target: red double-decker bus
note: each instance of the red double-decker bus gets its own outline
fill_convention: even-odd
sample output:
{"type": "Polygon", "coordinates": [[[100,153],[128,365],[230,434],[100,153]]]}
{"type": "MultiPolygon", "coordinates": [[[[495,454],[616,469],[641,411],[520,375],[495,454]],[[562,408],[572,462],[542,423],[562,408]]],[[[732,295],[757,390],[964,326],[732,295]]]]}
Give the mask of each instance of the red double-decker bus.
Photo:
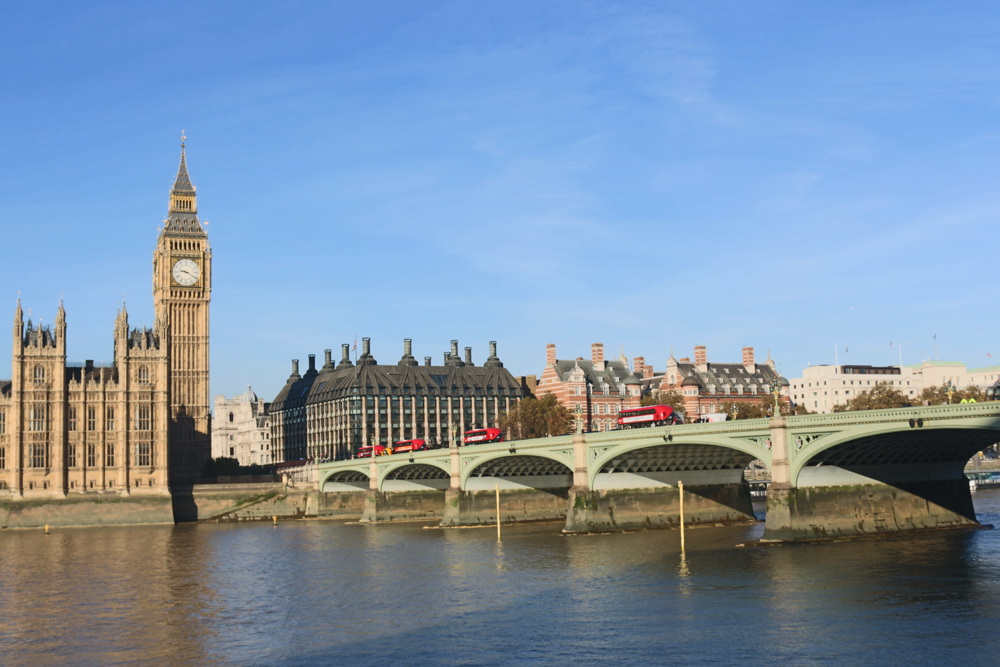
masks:
{"type": "Polygon", "coordinates": [[[396,442],[392,448],[393,453],[400,453],[426,450],[428,448],[424,439],[413,439],[396,442]]]}
{"type": "Polygon", "coordinates": [[[382,445],[375,445],[373,446],[366,446],[359,449],[357,454],[357,458],[371,458],[374,452],[375,457],[389,455],[393,453],[391,449],[382,445]]]}
{"type": "Polygon", "coordinates": [[[503,435],[499,428],[487,428],[471,430],[465,433],[464,444],[468,445],[483,444],[503,441],[503,435]]]}
{"type": "Polygon", "coordinates": [[[669,405],[657,405],[638,408],[620,410],[617,421],[619,429],[670,425],[683,423],[683,418],[674,411],[669,405]]]}

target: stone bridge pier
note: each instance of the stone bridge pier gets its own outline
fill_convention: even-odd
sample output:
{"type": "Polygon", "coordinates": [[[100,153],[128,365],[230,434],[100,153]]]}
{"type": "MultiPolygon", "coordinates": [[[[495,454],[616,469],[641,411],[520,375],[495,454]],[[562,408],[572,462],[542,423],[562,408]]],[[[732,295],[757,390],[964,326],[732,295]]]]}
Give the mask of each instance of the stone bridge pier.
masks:
{"type": "Polygon", "coordinates": [[[743,478],[743,471],[755,457],[741,451],[711,444],[685,444],[671,442],[669,435],[664,437],[662,443],[614,452],[603,457],[590,450],[596,465],[587,467],[588,449],[583,435],[579,433],[574,442],[574,484],[569,493],[565,532],[582,532],[657,527],[677,527],[680,522],[680,481],[684,489],[684,520],[686,525],[748,523],[756,522],[749,489],[743,478]]]}
{"type": "Polygon", "coordinates": [[[886,412],[828,414],[826,428],[803,428],[792,418],[772,419],[772,482],[768,490],[764,540],[791,541],[920,530],[971,527],[978,526],[964,465],[975,453],[1000,440],[996,418],[978,420],[938,417],[933,408],[921,412],[911,409],[900,415],[902,423],[885,423],[886,412]],[[835,429],[838,419],[843,429],[835,429]]]}

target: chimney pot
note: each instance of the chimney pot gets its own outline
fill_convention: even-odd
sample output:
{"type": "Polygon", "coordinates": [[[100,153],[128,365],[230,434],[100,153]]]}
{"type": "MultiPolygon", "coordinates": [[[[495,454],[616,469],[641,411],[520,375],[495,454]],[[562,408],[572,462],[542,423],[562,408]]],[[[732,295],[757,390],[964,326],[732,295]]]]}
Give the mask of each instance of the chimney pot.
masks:
{"type": "Polygon", "coordinates": [[[404,341],[404,355],[408,356],[412,356],[412,339],[406,338],[404,341]]]}
{"type": "Polygon", "coordinates": [[[496,357],[497,355],[497,342],[495,341],[490,341],[489,343],[490,355],[492,357],[496,357]]]}
{"type": "Polygon", "coordinates": [[[299,372],[299,360],[297,359],[293,359],[292,362],[292,375],[297,375],[299,372]]]}
{"type": "Polygon", "coordinates": [[[431,366],[431,357],[429,356],[424,356],[425,366],[431,366]]]}
{"type": "Polygon", "coordinates": [[[348,361],[350,358],[350,344],[342,344],[342,361],[348,361]]]}
{"type": "Polygon", "coordinates": [[[465,363],[471,365],[472,365],[472,347],[465,347],[465,363]]]}
{"type": "Polygon", "coordinates": [[[316,355],[314,354],[310,354],[308,355],[309,363],[309,370],[311,371],[315,371],[315,361],[316,355]]]}
{"type": "Polygon", "coordinates": [[[324,349],[324,360],[326,367],[332,364],[332,349],[324,349]]]}
{"type": "Polygon", "coordinates": [[[604,362],[604,348],[603,343],[593,343],[591,347],[592,353],[592,362],[596,365],[604,362]]]}
{"type": "Polygon", "coordinates": [[[457,359],[459,355],[458,348],[458,340],[451,340],[451,355],[457,359]]]}
{"type": "Polygon", "coordinates": [[[370,355],[370,337],[365,337],[361,340],[363,340],[363,355],[370,355]]]}

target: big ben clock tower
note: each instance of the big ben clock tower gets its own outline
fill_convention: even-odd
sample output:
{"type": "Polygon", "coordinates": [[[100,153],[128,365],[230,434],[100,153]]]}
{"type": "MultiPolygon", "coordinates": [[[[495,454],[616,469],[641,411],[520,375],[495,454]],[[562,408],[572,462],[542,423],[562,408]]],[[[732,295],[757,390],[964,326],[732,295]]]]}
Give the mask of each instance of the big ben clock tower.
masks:
{"type": "Polygon", "coordinates": [[[197,217],[196,191],[187,171],[185,151],[186,137],[182,135],[180,166],[170,196],[168,216],[160,233],[153,259],[153,290],[157,327],[166,326],[168,331],[169,419],[169,462],[171,483],[184,484],[193,482],[210,454],[209,324],[209,308],[211,292],[211,253],[207,233],[197,217]]]}

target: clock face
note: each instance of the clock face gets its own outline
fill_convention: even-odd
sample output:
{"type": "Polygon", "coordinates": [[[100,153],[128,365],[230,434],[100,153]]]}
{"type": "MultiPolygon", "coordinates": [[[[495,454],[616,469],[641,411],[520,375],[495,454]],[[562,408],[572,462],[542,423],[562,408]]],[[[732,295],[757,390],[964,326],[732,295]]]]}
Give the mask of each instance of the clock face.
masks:
{"type": "Polygon", "coordinates": [[[175,282],[182,286],[191,286],[198,282],[200,275],[200,267],[196,262],[190,259],[180,259],[173,264],[171,274],[175,282]]]}

